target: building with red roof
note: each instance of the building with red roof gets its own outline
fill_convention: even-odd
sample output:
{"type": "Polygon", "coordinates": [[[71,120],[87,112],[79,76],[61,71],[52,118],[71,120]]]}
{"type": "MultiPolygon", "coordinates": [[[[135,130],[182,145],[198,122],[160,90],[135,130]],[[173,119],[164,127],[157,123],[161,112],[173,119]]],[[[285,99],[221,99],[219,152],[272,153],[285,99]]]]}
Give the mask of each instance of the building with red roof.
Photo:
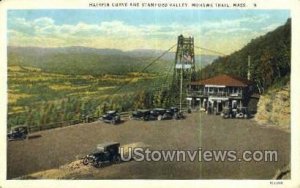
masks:
{"type": "Polygon", "coordinates": [[[190,83],[188,90],[187,100],[189,101],[191,107],[199,107],[204,110],[210,112],[219,113],[225,108],[230,108],[234,109],[246,107],[248,99],[252,90],[253,82],[246,79],[235,76],[229,75],[223,74],[225,75],[220,75],[206,79],[202,80],[194,81],[190,83]]]}

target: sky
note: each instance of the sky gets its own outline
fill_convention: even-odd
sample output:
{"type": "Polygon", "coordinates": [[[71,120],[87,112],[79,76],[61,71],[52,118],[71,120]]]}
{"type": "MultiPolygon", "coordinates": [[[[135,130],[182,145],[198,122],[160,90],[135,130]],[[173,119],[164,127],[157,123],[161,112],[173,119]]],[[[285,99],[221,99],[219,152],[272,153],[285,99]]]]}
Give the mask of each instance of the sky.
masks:
{"type": "MultiPolygon", "coordinates": [[[[54,9],[50,10],[44,9],[40,10],[8,10],[7,17],[8,45],[13,46],[57,47],[80,46],[96,48],[107,48],[120,49],[126,51],[138,49],[149,49],[166,50],[177,43],[177,38],[181,33],[185,36],[193,36],[195,41],[195,46],[211,49],[225,54],[229,54],[241,48],[253,39],[277,28],[278,26],[283,25],[290,16],[289,10],[224,10],[220,9],[208,10],[186,10],[156,9],[138,10],[134,9],[106,10],[92,10],[76,9],[72,10],[54,9]]],[[[206,54],[210,53],[202,50],[196,50],[196,54],[206,54]]]]}

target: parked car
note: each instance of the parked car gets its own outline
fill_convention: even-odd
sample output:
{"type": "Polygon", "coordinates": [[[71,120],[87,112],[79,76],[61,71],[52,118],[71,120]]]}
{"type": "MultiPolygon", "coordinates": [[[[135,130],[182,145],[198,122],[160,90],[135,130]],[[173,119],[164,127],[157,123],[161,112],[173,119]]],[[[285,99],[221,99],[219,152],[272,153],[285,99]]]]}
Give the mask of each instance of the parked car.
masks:
{"type": "Polygon", "coordinates": [[[183,113],[176,107],[172,107],[166,111],[171,115],[173,119],[178,119],[176,120],[180,119],[183,119],[184,117],[183,113]]]}
{"type": "Polygon", "coordinates": [[[224,119],[233,118],[234,118],[234,113],[231,108],[224,108],[222,112],[221,111],[221,115],[224,119]]]}
{"type": "Polygon", "coordinates": [[[168,118],[168,114],[166,114],[167,110],[162,108],[155,108],[150,111],[150,115],[149,119],[160,120],[166,119],[168,118]]]}
{"type": "Polygon", "coordinates": [[[243,108],[238,108],[234,109],[230,108],[224,108],[224,109],[221,114],[221,117],[222,115],[224,119],[231,118],[244,118],[246,119],[250,117],[250,115],[248,111],[248,108],[246,107],[241,107],[243,108]]]}
{"type": "Polygon", "coordinates": [[[28,130],[27,126],[15,126],[17,127],[13,127],[7,135],[7,137],[9,141],[16,140],[21,140],[26,139],[28,134],[28,130]]]}
{"type": "Polygon", "coordinates": [[[116,142],[106,142],[108,143],[99,144],[93,152],[85,156],[82,160],[83,164],[86,165],[90,164],[97,168],[102,167],[103,167],[106,165],[113,164],[117,164],[121,162],[121,158],[119,152],[120,143],[116,142]]]}
{"type": "Polygon", "coordinates": [[[121,121],[120,115],[116,112],[118,111],[107,111],[109,112],[105,112],[107,113],[101,117],[101,120],[107,123],[110,123],[115,125],[116,124],[120,123],[121,121]]]}
{"type": "Polygon", "coordinates": [[[147,121],[150,120],[159,120],[176,119],[180,119],[184,118],[183,113],[179,111],[180,110],[176,107],[172,107],[168,109],[160,108],[155,108],[151,110],[138,110],[133,112],[131,116],[131,119],[135,119],[147,121]]]}
{"type": "Polygon", "coordinates": [[[151,110],[138,110],[133,112],[131,118],[134,119],[141,119],[145,121],[152,120],[161,120],[166,117],[166,114],[167,110],[162,108],[155,108],[151,110]]]}
{"type": "Polygon", "coordinates": [[[132,114],[130,118],[130,119],[141,120],[147,121],[151,119],[149,119],[150,115],[150,110],[138,110],[133,112],[132,113],[132,114]]]}
{"type": "Polygon", "coordinates": [[[151,111],[152,116],[153,116],[158,120],[176,119],[180,119],[184,118],[183,113],[179,111],[180,110],[176,107],[172,107],[168,109],[156,108],[151,111]]]}
{"type": "Polygon", "coordinates": [[[241,107],[243,108],[238,108],[236,114],[236,118],[244,118],[245,119],[250,118],[250,114],[247,107],[241,107]]]}

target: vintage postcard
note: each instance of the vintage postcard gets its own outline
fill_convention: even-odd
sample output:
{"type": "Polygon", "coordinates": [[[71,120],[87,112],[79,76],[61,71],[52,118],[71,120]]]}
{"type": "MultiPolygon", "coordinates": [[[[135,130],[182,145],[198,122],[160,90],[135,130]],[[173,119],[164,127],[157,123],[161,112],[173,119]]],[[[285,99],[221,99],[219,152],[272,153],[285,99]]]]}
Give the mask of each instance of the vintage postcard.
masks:
{"type": "Polygon", "coordinates": [[[152,182],[154,186],[218,186],[299,187],[299,109],[299,85],[296,80],[299,69],[297,51],[299,47],[299,13],[300,1],[212,1],[74,1],[70,2],[54,1],[39,2],[32,0],[21,2],[4,0],[0,1],[1,14],[1,81],[2,108],[1,175],[0,188],[26,186],[34,187],[81,186],[139,186],[152,182]]]}

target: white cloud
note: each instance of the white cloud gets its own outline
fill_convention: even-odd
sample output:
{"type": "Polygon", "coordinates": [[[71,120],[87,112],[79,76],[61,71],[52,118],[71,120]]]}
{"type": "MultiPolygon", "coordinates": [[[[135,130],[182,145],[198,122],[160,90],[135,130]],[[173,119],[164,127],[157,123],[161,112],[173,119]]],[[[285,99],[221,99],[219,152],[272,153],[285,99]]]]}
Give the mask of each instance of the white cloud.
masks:
{"type": "Polygon", "coordinates": [[[54,25],[54,20],[50,18],[46,17],[40,17],[42,18],[38,18],[36,19],[32,22],[35,27],[46,27],[50,25],[54,25]]]}
{"type": "Polygon", "coordinates": [[[280,26],[280,24],[276,23],[269,25],[260,29],[263,31],[268,32],[273,30],[280,26]]]}
{"type": "MultiPolygon", "coordinates": [[[[204,46],[210,46],[214,49],[228,53],[241,47],[248,42],[246,37],[256,37],[256,34],[250,34],[254,30],[250,28],[252,24],[265,21],[268,17],[263,15],[256,17],[246,17],[229,20],[223,20],[212,22],[197,23],[192,25],[188,25],[179,23],[173,23],[166,25],[153,24],[133,25],[117,20],[107,21],[96,24],[90,24],[82,22],[73,25],[67,24],[58,25],[53,19],[46,17],[39,18],[34,20],[26,20],[23,18],[11,18],[9,21],[9,30],[8,32],[10,45],[23,46],[29,45],[34,46],[52,47],[65,46],[76,46],[80,45],[84,46],[100,48],[117,48],[125,50],[130,50],[138,48],[142,48],[167,49],[176,42],[178,35],[182,34],[186,36],[195,36],[196,43],[200,43],[204,46]],[[225,46],[232,44],[232,41],[235,41],[235,45],[230,47],[225,46]]],[[[271,29],[274,25],[269,25],[265,30],[271,29]]]]}

